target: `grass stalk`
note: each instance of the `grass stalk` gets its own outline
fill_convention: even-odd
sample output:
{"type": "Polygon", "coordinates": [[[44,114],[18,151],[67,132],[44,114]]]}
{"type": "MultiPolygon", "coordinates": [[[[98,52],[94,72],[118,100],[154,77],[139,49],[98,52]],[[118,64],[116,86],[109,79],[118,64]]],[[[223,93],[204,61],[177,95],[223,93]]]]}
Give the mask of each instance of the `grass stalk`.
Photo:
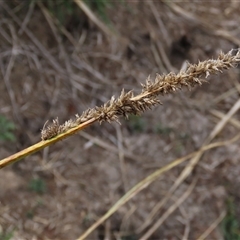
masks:
{"type": "Polygon", "coordinates": [[[225,54],[221,52],[216,60],[211,59],[194,64],[188,64],[187,69],[176,74],[171,72],[166,75],[157,75],[154,81],[153,81],[148,77],[145,84],[142,84],[142,91],[139,95],[134,95],[133,91],[126,92],[123,90],[118,98],[113,97],[107,102],[101,106],[86,110],[80,116],[76,115],[75,119],[71,119],[60,125],[57,118],[51,124],[44,126],[41,135],[42,141],[23,150],[4,159],[0,160],[0,169],[36,152],[65,138],[81,130],[97,121],[101,123],[106,121],[109,122],[115,121],[119,122],[119,117],[123,116],[127,118],[129,114],[137,115],[161,103],[160,102],[158,96],[161,95],[172,93],[185,86],[191,89],[193,86],[202,84],[210,74],[216,74],[223,71],[237,66],[240,61],[240,50],[235,51],[233,50],[225,54]],[[205,76],[205,80],[201,78],[205,76]]]}

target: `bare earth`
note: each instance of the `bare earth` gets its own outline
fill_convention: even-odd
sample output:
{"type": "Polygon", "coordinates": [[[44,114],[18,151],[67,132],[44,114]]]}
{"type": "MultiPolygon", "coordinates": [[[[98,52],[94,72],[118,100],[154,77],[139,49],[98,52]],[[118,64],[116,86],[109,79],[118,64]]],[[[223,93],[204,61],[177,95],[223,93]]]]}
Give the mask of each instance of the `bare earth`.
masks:
{"type": "MultiPolygon", "coordinates": [[[[0,50],[0,67],[2,76],[0,87],[0,113],[16,124],[15,134],[17,141],[13,143],[5,141],[0,144],[0,159],[19,151],[41,140],[40,131],[46,121],[58,117],[61,123],[90,107],[99,106],[110,99],[112,95],[118,96],[122,88],[136,92],[141,92],[141,85],[149,75],[162,74],[173,71],[178,72],[187,60],[192,63],[216,57],[220,51],[227,52],[240,46],[240,2],[232,1],[227,2],[216,1],[167,4],[160,1],[151,2],[138,0],[115,3],[105,11],[111,25],[104,23],[107,27],[113,29],[111,34],[107,34],[94,23],[74,4],[78,17],[69,17],[62,26],[69,32],[70,38],[65,35],[38,3],[32,8],[17,1],[8,6],[6,1],[1,3],[0,50]]],[[[177,91],[174,95],[161,96],[162,105],[144,113],[141,117],[130,116],[129,120],[121,119],[121,125],[104,123],[102,125],[96,124],[73,136],[2,170],[0,174],[0,233],[12,233],[11,239],[41,240],[76,239],[103,215],[130,189],[147,176],[178,158],[200,149],[222,117],[217,117],[216,112],[226,115],[237,101],[239,97],[239,67],[216,76],[210,76],[202,86],[188,90],[177,91]],[[45,186],[42,191],[30,186],[36,180],[45,186]]],[[[197,239],[212,225],[212,230],[205,235],[206,239],[223,239],[223,233],[220,222],[227,212],[227,201],[232,198],[236,208],[236,216],[240,216],[240,152],[239,141],[226,146],[219,147],[205,152],[189,174],[180,182],[171,196],[150,220],[150,224],[145,229],[143,224],[154,208],[165,197],[189,162],[188,161],[168,171],[129,201],[89,235],[87,239],[116,239],[133,240],[140,239],[161,217],[166,216],[148,239],[197,239]],[[171,213],[169,211],[183,195],[188,190],[190,195],[171,213]],[[193,190],[188,188],[196,181],[193,190]]],[[[234,125],[230,120],[211,142],[225,141],[235,136],[239,131],[240,123],[234,125]]],[[[236,121],[240,116],[238,112],[233,117],[236,121]]]]}

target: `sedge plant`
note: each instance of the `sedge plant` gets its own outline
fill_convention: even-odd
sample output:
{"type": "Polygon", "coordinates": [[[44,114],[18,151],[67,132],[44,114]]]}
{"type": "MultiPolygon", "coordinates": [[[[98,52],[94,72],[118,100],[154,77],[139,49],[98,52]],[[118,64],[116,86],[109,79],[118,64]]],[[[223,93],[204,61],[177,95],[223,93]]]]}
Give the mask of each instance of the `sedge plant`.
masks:
{"type": "Polygon", "coordinates": [[[196,64],[188,64],[188,65],[185,71],[180,71],[178,74],[171,72],[165,75],[159,75],[158,73],[153,81],[149,76],[146,81],[142,86],[142,92],[136,95],[133,90],[128,92],[122,90],[120,96],[117,98],[114,96],[107,102],[101,106],[86,110],[80,115],[76,114],[75,118],[69,120],[62,124],[60,124],[57,118],[51,123],[49,125],[48,123],[44,124],[41,134],[41,141],[38,143],[27,148],[0,161],[0,169],[5,167],[19,160],[40,150],[61,140],[70,136],[96,122],[102,123],[103,122],[110,122],[115,121],[119,122],[119,117],[123,116],[127,119],[130,114],[139,115],[143,112],[161,103],[159,99],[159,95],[170,94],[183,87],[191,88],[196,85],[201,85],[212,74],[216,74],[228,69],[235,67],[240,63],[240,49],[236,50],[238,51],[232,50],[225,54],[221,52],[217,59],[211,59],[200,62],[196,64]]]}

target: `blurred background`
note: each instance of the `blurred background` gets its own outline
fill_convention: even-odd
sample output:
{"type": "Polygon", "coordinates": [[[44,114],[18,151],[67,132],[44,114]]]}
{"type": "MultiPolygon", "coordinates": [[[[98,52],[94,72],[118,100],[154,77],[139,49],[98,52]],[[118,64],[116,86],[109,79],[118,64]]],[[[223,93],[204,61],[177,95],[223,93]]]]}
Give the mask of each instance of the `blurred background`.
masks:
{"type": "MultiPolygon", "coordinates": [[[[57,118],[62,123],[89,108],[102,105],[114,95],[118,97],[122,89],[141,92],[141,85],[149,75],[154,79],[156,73],[163,74],[180,71],[188,61],[192,63],[217,57],[219,53],[238,48],[240,44],[240,1],[191,1],[177,2],[173,1],[83,0],[13,0],[0,2],[0,160],[41,140],[40,132],[45,122],[57,118]]],[[[104,214],[130,189],[147,176],[176,159],[201,148],[215,127],[240,98],[239,67],[215,76],[210,76],[202,86],[159,97],[163,104],[139,116],[130,116],[128,120],[121,119],[121,124],[95,124],[75,135],[0,171],[0,239],[6,240],[19,239],[76,239],[104,214]]],[[[217,148],[205,152],[184,178],[178,178],[190,162],[185,162],[163,175],[125,204],[86,238],[100,240],[115,239],[127,240],[148,239],[196,239],[203,234],[203,239],[213,239],[240,240],[240,203],[240,154],[239,142],[217,148]],[[181,203],[176,202],[188,193],[181,203]],[[167,197],[166,202],[160,202],[167,197]]],[[[240,129],[239,113],[236,113],[212,141],[227,140],[234,136],[240,129]]]]}

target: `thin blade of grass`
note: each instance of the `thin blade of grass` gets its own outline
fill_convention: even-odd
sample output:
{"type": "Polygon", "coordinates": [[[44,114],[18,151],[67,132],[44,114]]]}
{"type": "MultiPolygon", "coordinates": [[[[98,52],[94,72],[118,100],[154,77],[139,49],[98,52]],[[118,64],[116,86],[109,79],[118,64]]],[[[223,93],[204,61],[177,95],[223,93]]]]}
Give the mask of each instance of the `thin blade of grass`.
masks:
{"type": "MultiPolygon", "coordinates": [[[[157,213],[168,200],[177,188],[190,174],[194,168],[200,160],[204,152],[200,152],[194,156],[189,163],[184,169],[174,183],[166,195],[153,209],[147,217],[145,221],[141,227],[137,230],[137,233],[140,233],[150,225],[153,220],[154,217],[157,213]]],[[[211,142],[222,130],[226,124],[231,118],[238,110],[240,107],[240,98],[233,106],[227,114],[220,120],[203,144],[203,147],[211,142]]]]}
{"type": "Polygon", "coordinates": [[[214,221],[204,233],[199,236],[197,240],[202,240],[206,239],[209,235],[222,221],[226,215],[226,211],[224,211],[226,210],[222,211],[218,218],[214,221]]]}
{"type": "Polygon", "coordinates": [[[210,149],[230,144],[236,141],[240,138],[240,133],[233,138],[227,141],[224,141],[210,144],[197,151],[187,155],[187,156],[179,158],[175,160],[169,164],[157,170],[147,177],[141,181],[131,189],[120,199],[96,222],[81,235],[77,240],[82,240],[84,239],[90,234],[100,225],[113,214],[122,206],[131,199],[157,179],[164,173],[177,166],[190,158],[206,151],[210,149]]]}
{"type": "MultiPolygon", "coordinates": [[[[214,109],[209,112],[212,114],[212,115],[217,117],[221,119],[224,118],[225,114],[217,110],[214,109]]],[[[228,120],[230,121],[229,122],[235,127],[239,129],[240,129],[240,121],[236,120],[238,119],[232,118],[228,120]]]]}
{"type": "Polygon", "coordinates": [[[168,217],[170,215],[181,205],[192,192],[197,183],[197,179],[196,178],[184,193],[173,205],[169,207],[166,211],[156,223],[138,240],[145,240],[149,238],[162,224],[168,217]]]}
{"type": "Polygon", "coordinates": [[[120,37],[118,36],[107,27],[106,26],[92,11],[82,0],[74,0],[74,1],[77,5],[88,17],[93,23],[107,35],[111,37],[114,37],[120,39],[120,37]]]}
{"type": "Polygon", "coordinates": [[[240,98],[233,106],[230,110],[221,120],[215,127],[211,133],[206,141],[208,143],[214,138],[218,135],[218,134],[223,128],[226,124],[237,111],[239,110],[240,106],[240,98]]]}

